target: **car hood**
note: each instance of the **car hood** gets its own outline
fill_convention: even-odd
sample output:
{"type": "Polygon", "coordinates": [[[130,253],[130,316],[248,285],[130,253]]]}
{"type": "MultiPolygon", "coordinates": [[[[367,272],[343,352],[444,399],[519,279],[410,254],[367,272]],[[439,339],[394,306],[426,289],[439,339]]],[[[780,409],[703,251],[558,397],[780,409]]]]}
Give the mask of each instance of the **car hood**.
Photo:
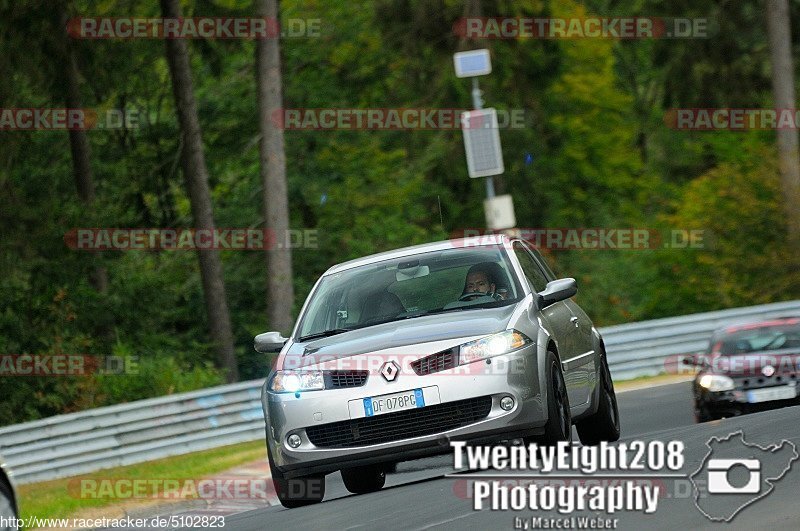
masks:
{"type": "Polygon", "coordinates": [[[285,364],[297,367],[307,366],[320,362],[410,345],[491,334],[506,329],[517,305],[512,304],[498,308],[489,308],[455,311],[391,322],[355,330],[326,338],[293,343],[286,352],[285,364]]]}

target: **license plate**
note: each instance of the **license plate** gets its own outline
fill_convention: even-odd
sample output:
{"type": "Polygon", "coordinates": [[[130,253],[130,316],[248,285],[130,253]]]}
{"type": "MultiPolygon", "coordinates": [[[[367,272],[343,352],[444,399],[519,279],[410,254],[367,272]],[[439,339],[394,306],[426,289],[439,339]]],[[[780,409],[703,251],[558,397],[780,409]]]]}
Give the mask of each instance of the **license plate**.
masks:
{"type": "Polygon", "coordinates": [[[422,389],[415,389],[410,391],[375,397],[368,397],[363,399],[363,403],[365,416],[369,417],[405,410],[425,407],[425,401],[422,389]]]}
{"type": "Polygon", "coordinates": [[[778,400],[791,399],[796,398],[796,389],[794,385],[789,385],[785,386],[775,387],[764,389],[752,390],[747,392],[748,402],[754,403],[778,400]]]}
{"type": "Polygon", "coordinates": [[[355,399],[348,402],[348,406],[351,419],[371,417],[404,410],[421,408],[441,403],[438,386],[429,386],[395,393],[355,399]]]}

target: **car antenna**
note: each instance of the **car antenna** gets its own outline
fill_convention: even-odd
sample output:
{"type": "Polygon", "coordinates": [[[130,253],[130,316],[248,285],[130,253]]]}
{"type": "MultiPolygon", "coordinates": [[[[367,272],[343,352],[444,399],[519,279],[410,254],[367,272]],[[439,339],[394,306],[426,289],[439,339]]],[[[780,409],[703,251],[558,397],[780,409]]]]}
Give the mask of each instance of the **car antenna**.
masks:
{"type": "Polygon", "coordinates": [[[437,194],[437,200],[440,218],[440,226],[442,231],[444,232],[443,219],[441,206],[440,195],[437,194]]]}

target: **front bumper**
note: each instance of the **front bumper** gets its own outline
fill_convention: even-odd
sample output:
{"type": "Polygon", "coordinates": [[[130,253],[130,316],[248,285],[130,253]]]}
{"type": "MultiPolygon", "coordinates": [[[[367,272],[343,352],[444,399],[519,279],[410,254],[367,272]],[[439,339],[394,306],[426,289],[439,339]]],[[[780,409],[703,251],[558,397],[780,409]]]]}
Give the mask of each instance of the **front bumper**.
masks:
{"type": "Polygon", "coordinates": [[[733,390],[717,392],[712,392],[701,388],[696,395],[696,405],[704,410],[713,417],[728,417],[770,410],[793,405],[800,405],[800,388],[795,398],[764,401],[751,403],[748,399],[747,391],[767,389],[774,386],[746,387],[739,386],[733,390]]]}
{"type": "MultiPolygon", "coordinates": [[[[448,370],[425,375],[417,375],[411,369],[408,361],[400,360],[401,374],[392,382],[387,382],[374,370],[364,386],[352,388],[307,392],[300,395],[274,393],[267,390],[268,379],[262,392],[262,403],[267,421],[267,443],[275,465],[288,478],[315,473],[327,473],[347,467],[385,462],[396,462],[450,451],[449,440],[492,441],[541,434],[547,419],[547,410],[540,384],[536,343],[532,343],[511,353],[448,370]],[[441,405],[483,397],[492,402],[487,414],[479,419],[457,428],[373,444],[327,447],[316,446],[310,439],[307,428],[352,421],[349,401],[432,386],[437,388],[441,405]],[[508,396],[514,398],[514,407],[507,412],[500,407],[501,398],[508,396]],[[298,448],[288,447],[287,436],[297,433],[302,442],[298,448]]],[[[373,423],[399,413],[391,413],[384,416],[371,417],[373,423]]],[[[414,411],[425,411],[426,407],[414,411]]]]}

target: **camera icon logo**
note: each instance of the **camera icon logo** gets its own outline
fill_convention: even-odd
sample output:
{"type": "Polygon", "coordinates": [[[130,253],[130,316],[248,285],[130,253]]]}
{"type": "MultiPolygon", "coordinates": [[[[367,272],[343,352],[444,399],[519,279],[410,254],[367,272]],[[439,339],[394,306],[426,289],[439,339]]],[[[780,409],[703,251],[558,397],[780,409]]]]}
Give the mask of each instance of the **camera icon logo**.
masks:
{"type": "Polygon", "coordinates": [[[697,469],[688,476],[693,485],[695,507],[710,520],[716,522],[730,522],[741,511],[773,492],[775,488],[783,489],[787,487],[780,482],[791,469],[794,462],[800,460],[800,456],[794,443],[783,438],[779,443],[764,445],[745,441],[744,433],[740,430],[725,436],[713,436],[706,442],[707,452],[697,469]]]}
{"type": "Polygon", "coordinates": [[[708,473],[707,486],[708,494],[756,494],[760,492],[761,476],[761,463],[756,459],[709,459],[707,466],[708,473]],[[741,486],[734,486],[729,479],[729,472],[738,466],[744,466],[749,472],[749,477],[747,483],[741,486]]]}

